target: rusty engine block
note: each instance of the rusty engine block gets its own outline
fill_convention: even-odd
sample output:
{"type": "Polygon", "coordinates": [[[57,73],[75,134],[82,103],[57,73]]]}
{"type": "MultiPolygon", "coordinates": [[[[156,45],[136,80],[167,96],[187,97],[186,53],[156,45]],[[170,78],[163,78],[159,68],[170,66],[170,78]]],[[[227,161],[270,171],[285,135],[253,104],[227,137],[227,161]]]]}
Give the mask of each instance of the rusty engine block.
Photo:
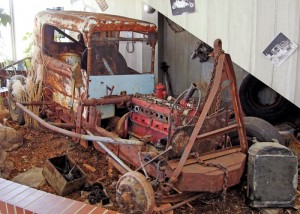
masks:
{"type": "MultiPolygon", "coordinates": [[[[171,157],[181,157],[190,135],[201,111],[200,101],[196,102],[194,101],[199,99],[192,97],[194,93],[197,89],[194,83],[183,94],[176,99],[169,97],[168,100],[159,98],[156,94],[152,95],[139,95],[132,98],[131,103],[131,111],[126,116],[125,125],[124,123],[125,129],[120,136],[130,136],[151,144],[158,150],[167,148],[170,144],[173,148],[171,157]]],[[[207,132],[224,126],[228,124],[229,111],[223,111],[207,118],[200,132],[207,132]]],[[[195,145],[194,152],[203,153],[217,149],[223,141],[220,137],[216,136],[212,138],[205,140],[205,146],[195,145]]]]}
{"type": "Polygon", "coordinates": [[[157,98],[153,96],[142,96],[144,97],[132,98],[132,110],[130,114],[130,125],[127,133],[138,138],[148,138],[149,142],[156,146],[156,147],[160,147],[166,144],[168,133],[174,133],[175,129],[174,125],[175,126],[183,126],[186,118],[195,113],[195,108],[192,106],[184,108],[180,104],[176,105],[176,109],[171,113],[172,109],[171,108],[172,102],[166,100],[162,100],[157,98]],[[172,120],[173,127],[170,127],[169,120],[172,120]]]}

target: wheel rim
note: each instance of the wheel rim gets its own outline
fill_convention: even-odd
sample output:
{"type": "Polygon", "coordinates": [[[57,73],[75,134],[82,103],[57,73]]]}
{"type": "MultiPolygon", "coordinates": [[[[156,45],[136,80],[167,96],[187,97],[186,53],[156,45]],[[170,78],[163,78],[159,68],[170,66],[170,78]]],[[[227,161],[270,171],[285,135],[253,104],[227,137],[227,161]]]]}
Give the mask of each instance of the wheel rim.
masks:
{"type": "Polygon", "coordinates": [[[134,172],[129,172],[123,175],[118,182],[117,186],[116,197],[117,202],[120,207],[122,212],[127,213],[144,213],[149,214],[153,212],[154,206],[154,193],[153,189],[151,185],[141,173],[133,171],[134,172]]]}
{"type": "Polygon", "coordinates": [[[257,92],[255,103],[259,106],[269,108],[277,105],[280,101],[281,100],[279,95],[275,91],[268,87],[261,87],[257,92]]]}

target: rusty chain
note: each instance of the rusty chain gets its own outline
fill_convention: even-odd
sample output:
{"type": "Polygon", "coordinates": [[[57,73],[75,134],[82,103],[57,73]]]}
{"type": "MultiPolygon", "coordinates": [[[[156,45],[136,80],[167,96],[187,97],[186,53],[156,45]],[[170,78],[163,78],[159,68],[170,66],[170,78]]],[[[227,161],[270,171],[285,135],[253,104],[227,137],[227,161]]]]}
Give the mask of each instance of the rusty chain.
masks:
{"type": "MultiPolygon", "coordinates": [[[[204,99],[201,104],[200,111],[200,112],[202,111],[207,100],[211,90],[215,77],[217,64],[218,64],[218,60],[221,54],[222,54],[225,52],[221,49],[220,49],[217,55],[216,57],[215,55],[215,59],[212,73],[208,88],[205,96],[204,99]]],[[[220,94],[220,89],[219,87],[218,94],[220,94]]],[[[220,96],[217,95],[218,99],[220,99],[220,96]]]]}
{"type": "Polygon", "coordinates": [[[222,196],[223,202],[225,206],[226,203],[226,196],[227,192],[228,184],[229,173],[227,168],[221,164],[207,163],[200,159],[199,154],[196,152],[194,155],[198,163],[203,166],[208,167],[215,167],[223,171],[224,173],[223,185],[222,196]]]}

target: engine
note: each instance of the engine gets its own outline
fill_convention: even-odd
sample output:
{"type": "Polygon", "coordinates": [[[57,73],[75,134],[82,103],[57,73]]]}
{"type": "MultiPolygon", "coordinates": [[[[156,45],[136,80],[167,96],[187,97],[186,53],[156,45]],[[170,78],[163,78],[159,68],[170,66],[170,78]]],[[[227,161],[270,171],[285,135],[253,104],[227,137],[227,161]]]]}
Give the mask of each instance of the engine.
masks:
{"type": "MultiPolygon", "coordinates": [[[[200,102],[192,98],[193,94],[196,89],[196,85],[192,84],[190,88],[185,91],[175,100],[174,98],[166,100],[152,95],[141,95],[133,97],[131,101],[131,110],[128,115],[126,132],[129,136],[137,138],[145,142],[150,143],[158,149],[164,149],[168,142],[172,147],[172,151],[169,157],[173,158],[177,158],[181,156],[194,129],[195,124],[200,114],[200,102]]],[[[218,129],[227,125],[231,111],[223,110],[206,117],[200,130],[199,135],[218,129]]],[[[196,139],[196,143],[194,145],[192,150],[200,154],[218,149],[224,145],[226,136],[222,135],[214,135],[203,140],[196,139]]]]}
{"type": "Polygon", "coordinates": [[[167,141],[167,137],[172,135],[176,129],[185,126],[188,122],[192,120],[196,110],[194,106],[193,101],[183,104],[178,103],[174,105],[175,99],[169,100],[160,99],[154,96],[150,95],[145,95],[132,98],[132,105],[131,112],[129,117],[128,134],[143,140],[149,142],[157,147],[164,147],[167,141]]]}

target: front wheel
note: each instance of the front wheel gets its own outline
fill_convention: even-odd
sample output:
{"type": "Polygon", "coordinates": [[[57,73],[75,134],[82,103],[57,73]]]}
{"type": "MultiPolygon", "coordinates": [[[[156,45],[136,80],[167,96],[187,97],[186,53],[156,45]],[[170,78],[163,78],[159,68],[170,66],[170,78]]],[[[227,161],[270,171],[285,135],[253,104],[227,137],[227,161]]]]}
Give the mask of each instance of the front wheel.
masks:
{"type": "Polygon", "coordinates": [[[153,189],[151,185],[141,173],[134,171],[130,172],[126,172],[120,179],[117,184],[116,196],[116,200],[120,207],[123,213],[142,213],[149,214],[153,213],[154,205],[155,207],[154,198],[154,193],[153,189]]]}
{"type": "Polygon", "coordinates": [[[16,106],[16,103],[15,98],[13,94],[13,85],[19,81],[23,86],[25,83],[26,79],[24,76],[20,75],[16,75],[11,78],[8,88],[8,103],[10,115],[12,120],[16,122],[21,125],[23,125],[25,122],[23,112],[20,108],[16,106]]]}

